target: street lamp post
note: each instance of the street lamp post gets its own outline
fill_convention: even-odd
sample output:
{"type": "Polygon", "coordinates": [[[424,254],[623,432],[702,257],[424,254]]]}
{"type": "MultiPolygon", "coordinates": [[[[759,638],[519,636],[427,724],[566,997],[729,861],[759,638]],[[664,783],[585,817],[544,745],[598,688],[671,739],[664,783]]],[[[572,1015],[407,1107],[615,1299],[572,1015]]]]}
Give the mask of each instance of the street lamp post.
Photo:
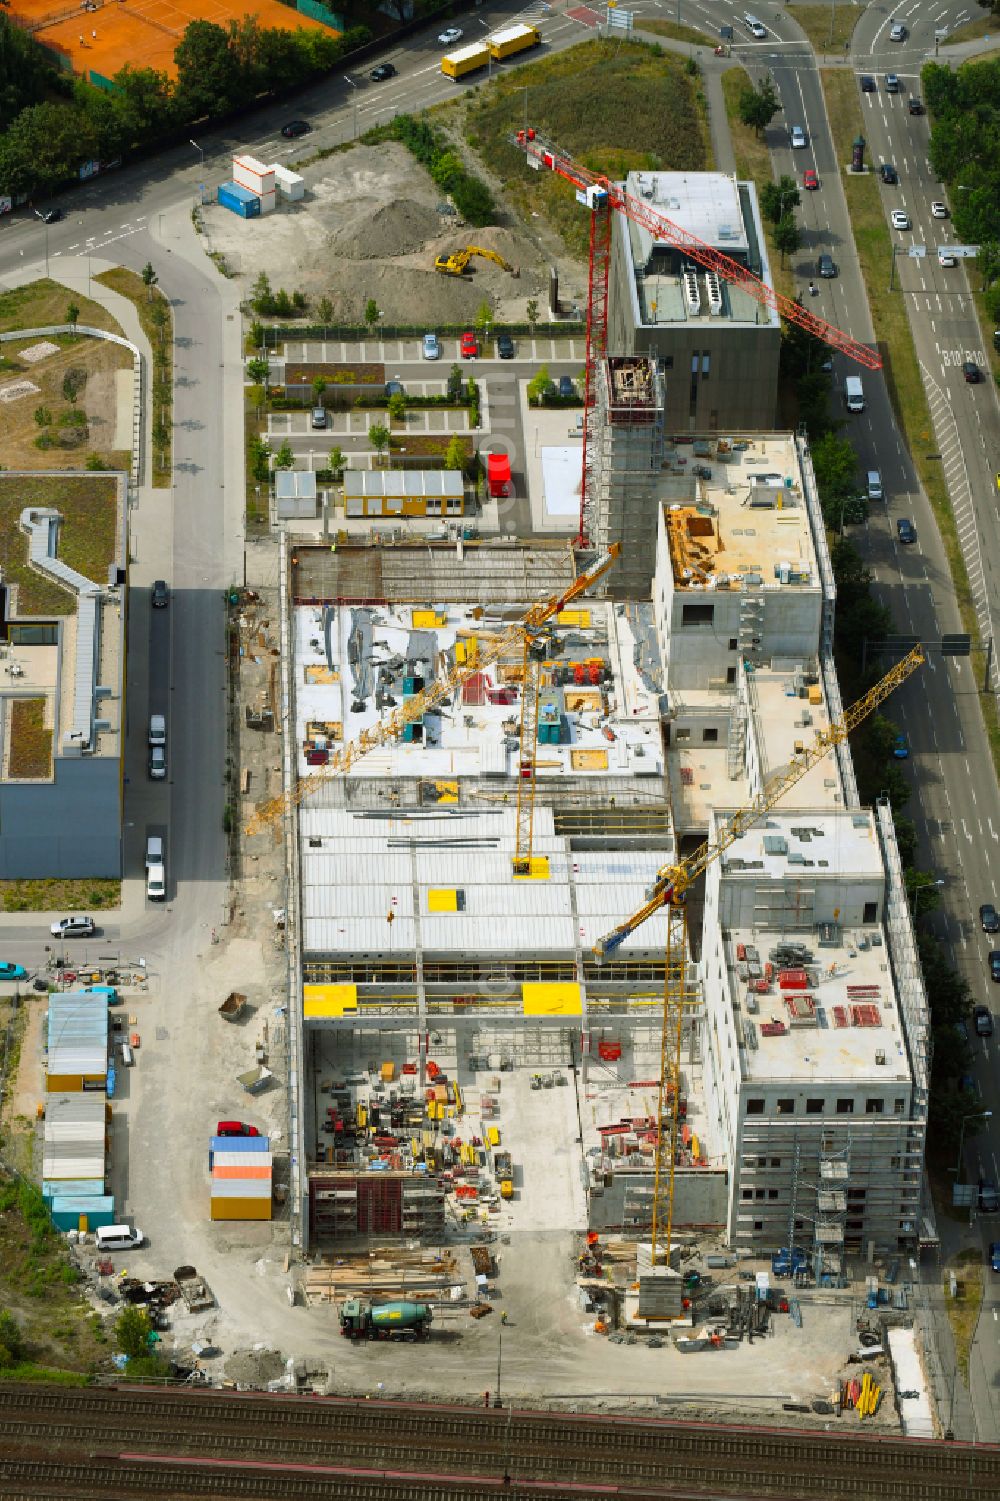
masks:
{"type": "Polygon", "coordinates": [[[193,138],[189,138],[189,142],[200,155],[200,168],[204,169],[205,154],[204,150],[193,138]]]}
{"type": "MultiPolygon", "coordinates": [[[[488,49],[488,81],[490,81],[492,76],[492,51],[488,49]]],[[[481,19],[477,18],[479,25],[483,28],[487,35],[488,41],[490,33],[490,28],[489,24],[481,19]]]]}
{"type": "Polygon", "coordinates": [[[961,1182],[962,1164],[962,1153],[966,1122],[970,1119],[990,1119],[994,1113],[990,1110],[975,1110],[963,1115],[961,1122],[956,1170],[956,1181],[961,1182]]]}
{"type": "Polygon", "coordinates": [[[915,923],[919,907],[919,901],[920,893],[926,889],[944,887],[945,881],[939,878],[925,881],[919,883],[907,889],[907,897],[911,913],[911,920],[915,923]]]}
{"type": "Polygon", "coordinates": [[[357,139],[357,94],[358,86],[352,78],[348,75],[343,75],[344,81],[352,87],[353,113],[353,139],[357,139]]]}

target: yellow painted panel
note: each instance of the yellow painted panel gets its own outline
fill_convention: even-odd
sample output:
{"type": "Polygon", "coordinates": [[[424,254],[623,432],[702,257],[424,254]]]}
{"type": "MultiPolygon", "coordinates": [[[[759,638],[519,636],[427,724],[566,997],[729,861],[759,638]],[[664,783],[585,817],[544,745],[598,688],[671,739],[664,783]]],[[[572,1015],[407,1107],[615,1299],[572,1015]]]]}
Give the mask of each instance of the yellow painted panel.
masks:
{"type": "Polygon", "coordinates": [[[591,611],[587,609],[569,609],[558,612],[557,617],[558,624],[565,626],[571,626],[589,628],[591,621],[591,611]]]}
{"type": "Polygon", "coordinates": [[[522,1002],[524,1015],[551,1015],[580,1016],[582,1012],[582,999],[581,984],[574,982],[524,982],[522,986],[522,1002]]]}
{"type": "Polygon", "coordinates": [[[49,1073],[46,1078],[46,1086],[47,1092],[80,1092],[83,1088],[83,1076],[60,1076],[49,1073]]]}
{"type": "Polygon", "coordinates": [[[315,1019],[339,1017],[357,1011],[357,986],[353,984],[305,984],[304,989],[304,1019],[315,1019]]]}
{"type": "Polygon", "coordinates": [[[602,748],[576,748],[571,750],[571,768],[575,771],[602,771],[608,769],[608,752],[602,748]]]}
{"type": "Polygon", "coordinates": [[[223,1198],[211,1200],[211,1217],[212,1221],[255,1220],[270,1220],[272,1216],[271,1200],[266,1198],[223,1198]]]}
{"type": "Polygon", "coordinates": [[[495,1126],[490,1126],[487,1130],[486,1135],[489,1146],[495,1148],[500,1146],[501,1139],[499,1129],[495,1126]]]}
{"type": "Polygon", "coordinates": [[[550,876],[549,858],[532,856],[529,863],[530,867],[528,873],[524,874],[514,871],[513,876],[514,880],[548,880],[550,876]]]}
{"type": "Polygon", "coordinates": [[[428,892],[428,909],[429,913],[442,912],[454,912],[458,910],[458,892],[455,888],[448,889],[442,888],[438,889],[430,888],[428,892]]]}
{"type": "Polygon", "coordinates": [[[443,627],[446,623],[446,615],[432,610],[412,609],[412,624],[415,629],[420,628],[426,629],[443,627]]]}

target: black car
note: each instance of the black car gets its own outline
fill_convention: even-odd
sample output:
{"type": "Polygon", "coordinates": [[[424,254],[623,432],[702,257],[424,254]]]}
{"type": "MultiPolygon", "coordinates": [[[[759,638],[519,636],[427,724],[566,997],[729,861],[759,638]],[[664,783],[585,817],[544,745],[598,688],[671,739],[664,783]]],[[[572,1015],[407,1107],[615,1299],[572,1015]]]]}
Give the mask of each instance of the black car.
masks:
{"type": "Polygon", "coordinates": [[[878,174],[883,184],[890,185],[897,185],[899,180],[897,171],[892,163],[886,162],[882,162],[879,167],[878,174]]]}
{"type": "Polygon", "coordinates": [[[369,76],[371,80],[377,82],[386,80],[396,76],[397,70],[393,64],[387,62],[379,65],[370,71],[369,76]]]}
{"type": "Polygon", "coordinates": [[[836,266],[831,255],[827,253],[823,253],[819,255],[817,265],[818,274],[821,278],[828,279],[833,279],[836,275],[836,266]]]}
{"type": "Polygon", "coordinates": [[[401,382],[397,379],[391,379],[385,383],[384,390],[385,396],[390,398],[396,395],[405,395],[405,391],[401,382]]]}
{"type": "Polygon", "coordinates": [[[911,116],[917,116],[922,115],[926,112],[925,107],[920,99],[915,97],[908,98],[908,111],[911,116]]]}
{"type": "Polygon", "coordinates": [[[53,208],[46,211],[35,210],[36,215],[46,224],[49,224],[61,221],[64,216],[61,208],[53,208]]]}
{"type": "Polygon", "coordinates": [[[297,119],[284,124],[281,129],[281,135],[286,138],[296,138],[310,132],[312,127],[305,120],[297,119]]]}
{"type": "Polygon", "coordinates": [[[986,933],[995,933],[1000,932],[1000,915],[992,903],[985,903],[980,906],[979,913],[982,931],[986,933]]]}
{"type": "Polygon", "coordinates": [[[496,341],[497,353],[499,358],[507,360],[514,358],[514,343],[512,337],[507,334],[498,334],[496,341]]]}
{"type": "Polygon", "coordinates": [[[916,542],[917,538],[916,528],[912,522],[904,517],[897,520],[897,532],[898,538],[901,544],[911,544],[916,542]]]}
{"type": "Polygon", "coordinates": [[[152,589],[152,597],[151,601],[154,608],[165,608],[169,600],[169,591],[166,582],[162,580],[155,580],[152,589]]]}
{"type": "Polygon", "coordinates": [[[995,1184],[981,1179],[978,1186],[978,1205],[980,1213],[992,1214],[1000,1211],[1000,1198],[995,1184]]]}
{"type": "Polygon", "coordinates": [[[1000,983],[1000,950],[990,951],[989,960],[991,979],[994,983],[1000,983]]]}
{"type": "Polygon", "coordinates": [[[980,367],[973,361],[965,361],[962,366],[962,370],[965,381],[972,384],[979,383],[982,377],[980,367]]]}
{"type": "Polygon", "coordinates": [[[980,1036],[988,1037],[993,1035],[993,1020],[991,1012],[985,1005],[979,1004],[973,1008],[973,1017],[976,1034],[980,1036]]]}
{"type": "Polygon", "coordinates": [[[876,81],[873,75],[862,74],[860,77],[860,87],[862,92],[871,93],[876,92],[876,81]]]}

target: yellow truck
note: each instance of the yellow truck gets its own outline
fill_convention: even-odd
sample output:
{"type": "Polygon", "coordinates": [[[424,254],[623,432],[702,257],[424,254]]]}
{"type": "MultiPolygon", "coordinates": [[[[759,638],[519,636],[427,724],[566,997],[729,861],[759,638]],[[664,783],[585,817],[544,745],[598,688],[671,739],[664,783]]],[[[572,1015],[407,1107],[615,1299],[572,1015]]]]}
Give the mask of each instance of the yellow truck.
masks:
{"type": "Polygon", "coordinates": [[[488,65],[490,58],[490,47],[485,39],[481,42],[473,43],[443,57],[441,63],[441,71],[447,76],[455,80],[460,79],[468,73],[488,65]]]}
{"type": "Polygon", "coordinates": [[[536,27],[525,24],[518,24],[493,33],[488,39],[490,51],[494,60],[501,60],[540,44],[542,36],[536,27]]]}

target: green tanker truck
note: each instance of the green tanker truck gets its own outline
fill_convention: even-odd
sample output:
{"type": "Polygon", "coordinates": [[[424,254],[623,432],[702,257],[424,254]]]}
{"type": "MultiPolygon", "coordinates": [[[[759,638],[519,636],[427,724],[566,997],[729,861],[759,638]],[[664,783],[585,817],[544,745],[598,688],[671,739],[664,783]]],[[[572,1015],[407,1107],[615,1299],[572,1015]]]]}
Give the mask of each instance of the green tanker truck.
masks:
{"type": "Polygon", "coordinates": [[[433,1318],[432,1310],[428,1304],[405,1301],[375,1304],[359,1299],[349,1299],[342,1304],[340,1312],[341,1334],[349,1339],[388,1339],[399,1337],[413,1340],[424,1337],[433,1318]]]}

